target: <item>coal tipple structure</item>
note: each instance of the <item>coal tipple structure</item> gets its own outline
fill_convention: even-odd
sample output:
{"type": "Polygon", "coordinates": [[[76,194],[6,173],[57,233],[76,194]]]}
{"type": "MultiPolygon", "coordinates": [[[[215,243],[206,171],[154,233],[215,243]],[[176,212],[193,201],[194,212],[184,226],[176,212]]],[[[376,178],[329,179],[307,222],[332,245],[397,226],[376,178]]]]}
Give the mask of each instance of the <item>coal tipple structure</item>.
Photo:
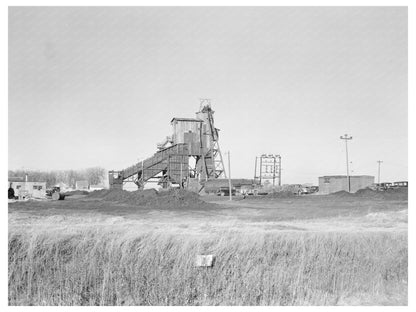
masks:
{"type": "Polygon", "coordinates": [[[185,188],[193,191],[200,192],[204,187],[205,182],[211,179],[226,178],[223,160],[219,145],[219,129],[215,128],[213,116],[214,112],[211,107],[209,100],[202,100],[200,109],[196,114],[196,118],[174,118],[170,121],[173,128],[173,134],[165,138],[164,142],[157,144],[157,152],[152,156],[125,169],[118,171],[109,171],[109,179],[110,189],[122,189],[124,182],[134,182],[141,190],[145,183],[151,181],[156,182],[160,185],[165,188],[169,187],[173,184],[179,185],[180,188],[185,188]]]}

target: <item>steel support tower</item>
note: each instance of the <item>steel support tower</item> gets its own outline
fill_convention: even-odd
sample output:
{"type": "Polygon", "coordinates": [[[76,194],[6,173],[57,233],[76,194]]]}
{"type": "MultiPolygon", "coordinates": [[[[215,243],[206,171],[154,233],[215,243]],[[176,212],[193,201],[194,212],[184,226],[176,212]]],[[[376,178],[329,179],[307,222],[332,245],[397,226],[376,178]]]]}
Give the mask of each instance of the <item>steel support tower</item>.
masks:
{"type": "Polygon", "coordinates": [[[256,157],[255,162],[255,168],[254,177],[255,181],[258,181],[261,186],[265,180],[272,180],[272,185],[276,187],[276,179],[279,187],[281,184],[281,156],[279,155],[268,154],[264,154],[256,157]]]}

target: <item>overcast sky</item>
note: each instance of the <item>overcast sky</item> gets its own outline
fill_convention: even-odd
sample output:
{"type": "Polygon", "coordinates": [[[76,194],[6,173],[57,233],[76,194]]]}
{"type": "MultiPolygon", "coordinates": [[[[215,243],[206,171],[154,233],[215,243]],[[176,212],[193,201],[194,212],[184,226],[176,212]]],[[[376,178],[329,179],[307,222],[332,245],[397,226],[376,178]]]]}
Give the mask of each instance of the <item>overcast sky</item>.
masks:
{"type": "Polygon", "coordinates": [[[264,153],[280,154],[282,158],[282,183],[317,183],[319,175],[345,174],[345,143],[338,138],[345,133],[354,136],[349,145],[352,175],[377,175],[377,160],[382,160],[382,181],[407,180],[407,9],[398,7],[305,8],[301,7],[231,8],[136,7],[130,8],[20,8],[9,8],[9,169],[78,169],[97,165],[110,169],[122,169],[156,152],[156,144],[171,134],[170,120],[174,117],[192,117],[199,108],[199,98],[211,98],[216,127],[220,129],[220,145],[223,151],[231,150],[231,177],[253,178],[255,156],[264,153]]]}

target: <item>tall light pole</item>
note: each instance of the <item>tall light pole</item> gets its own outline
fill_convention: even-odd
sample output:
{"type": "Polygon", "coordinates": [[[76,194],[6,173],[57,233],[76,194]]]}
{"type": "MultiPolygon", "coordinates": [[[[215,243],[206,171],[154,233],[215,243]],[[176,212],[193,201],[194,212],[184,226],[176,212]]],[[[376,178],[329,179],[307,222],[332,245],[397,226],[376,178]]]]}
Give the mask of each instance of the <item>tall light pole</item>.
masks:
{"type": "Polygon", "coordinates": [[[347,173],[348,191],[349,192],[351,192],[350,180],[349,171],[348,151],[348,140],[352,140],[352,136],[348,137],[348,136],[346,133],[344,136],[340,136],[340,139],[345,140],[346,150],[346,157],[347,173]]]}
{"type": "Polygon", "coordinates": [[[232,198],[232,187],[231,178],[230,161],[230,151],[228,151],[228,174],[229,190],[229,199],[231,202],[232,198]]]}
{"type": "Polygon", "coordinates": [[[384,162],[380,160],[376,161],[378,162],[378,184],[380,184],[380,171],[381,163],[384,162]]]}

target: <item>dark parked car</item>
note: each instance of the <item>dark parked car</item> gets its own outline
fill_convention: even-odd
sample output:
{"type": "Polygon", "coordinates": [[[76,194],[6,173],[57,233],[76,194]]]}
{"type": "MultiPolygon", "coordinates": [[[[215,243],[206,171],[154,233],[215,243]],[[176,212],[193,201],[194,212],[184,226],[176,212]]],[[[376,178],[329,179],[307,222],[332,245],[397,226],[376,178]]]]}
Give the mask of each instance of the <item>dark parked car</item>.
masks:
{"type": "MultiPolygon", "coordinates": [[[[221,187],[217,192],[216,194],[219,196],[229,196],[229,187],[221,187]]],[[[234,187],[232,190],[232,195],[233,197],[236,193],[236,191],[234,187]]]]}

